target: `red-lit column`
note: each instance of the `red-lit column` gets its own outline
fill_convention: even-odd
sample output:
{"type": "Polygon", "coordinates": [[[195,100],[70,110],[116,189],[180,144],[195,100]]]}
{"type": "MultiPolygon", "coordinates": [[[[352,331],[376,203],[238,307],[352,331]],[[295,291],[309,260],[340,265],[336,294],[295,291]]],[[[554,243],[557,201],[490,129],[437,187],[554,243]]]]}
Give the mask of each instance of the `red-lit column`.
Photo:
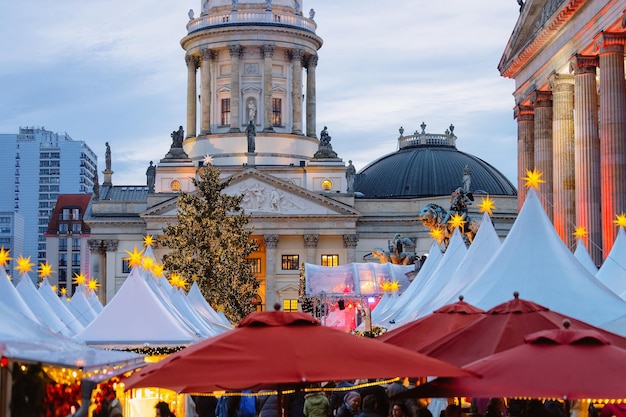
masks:
{"type": "Polygon", "coordinates": [[[196,113],[197,109],[196,104],[196,93],[197,89],[196,82],[196,71],[198,64],[198,60],[197,56],[191,55],[186,55],[185,58],[188,70],[187,91],[187,133],[186,137],[196,137],[196,113]]]}
{"type": "Polygon", "coordinates": [[[573,248],[576,242],[573,233],[576,220],[575,190],[574,135],[574,76],[567,74],[554,74],[550,79],[550,84],[553,94],[553,217],[553,223],[556,231],[569,248],[573,248]]]}
{"type": "Polygon", "coordinates": [[[617,235],[617,229],[614,224],[615,215],[626,211],[626,90],[624,64],[624,46],[626,35],[614,33],[602,33],[596,45],[599,50],[600,84],[600,155],[601,177],[603,251],[604,257],[608,256],[617,235]]]}
{"type": "Polygon", "coordinates": [[[518,142],[518,167],[517,171],[518,185],[518,211],[520,210],[525,200],[527,192],[523,178],[526,177],[526,170],[532,170],[534,166],[534,110],[532,106],[517,105],[514,110],[514,117],[517,121],[518,142]]]}
{"type": "Polygon", "coordinates": [[[532,93],[531,98],[531,102],[534,108],[534,150],[535,168],[544,175],[542,177],[545,181],[541,187],[539,194],[543,207],[551,221],[553,220],[553,151],[552,124],[552,93],[549,91],[541,91],[537,90],[532,93]]]}
{"type": "Polygon", "coordinates": [[[576,226],[584,227],[587,232],[587,248],[596,265],[600,265],[602,261],[601,199],[600,174],[600,144],[598,128],[598,99],[597,94],[596,71],[598,63],[598,56],[585,56],[576,54],[570,63],[570,70],[574,75],[574,104],[575,175],[576,191],[576,226]]]}

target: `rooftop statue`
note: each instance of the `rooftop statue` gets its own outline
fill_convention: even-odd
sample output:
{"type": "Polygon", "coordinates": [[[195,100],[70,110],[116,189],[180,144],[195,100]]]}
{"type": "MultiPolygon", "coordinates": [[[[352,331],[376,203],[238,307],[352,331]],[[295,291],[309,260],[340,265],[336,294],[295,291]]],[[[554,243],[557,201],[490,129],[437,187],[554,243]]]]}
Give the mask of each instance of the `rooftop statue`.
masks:
{"type": "Polygon", "coordinates": [[[314,156],[315,159],[333,159],[337,158],[337,154],[332,149],[332,145],[330,144],[331,138],[328,132],[328,129],[325,125],[323,129],[320,133],[320,141],[318,149],[314,156]]]}

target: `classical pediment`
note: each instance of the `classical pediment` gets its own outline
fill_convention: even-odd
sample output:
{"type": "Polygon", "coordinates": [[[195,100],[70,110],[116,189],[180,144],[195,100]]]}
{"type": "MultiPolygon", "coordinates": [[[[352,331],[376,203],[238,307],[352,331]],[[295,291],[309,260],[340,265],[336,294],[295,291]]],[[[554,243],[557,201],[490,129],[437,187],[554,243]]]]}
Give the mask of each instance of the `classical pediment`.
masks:
{"type": "MultiPolygon", "coordinates": [[[[224,189],[225,193],[232,195],[244,195],[241,205],[245,212],[254,216],[324,216],[341,215],[354,216],[360,214],[351,207],[319,194],[311,192],[290,182],[258,171],[254,169],[247,169],[232,176],[229,186],[224,189]]],[[[142,213],[140,217],[153,216],[172,217],[176,215],[178,198],[174,197],[151,207],[142,213]]]]}

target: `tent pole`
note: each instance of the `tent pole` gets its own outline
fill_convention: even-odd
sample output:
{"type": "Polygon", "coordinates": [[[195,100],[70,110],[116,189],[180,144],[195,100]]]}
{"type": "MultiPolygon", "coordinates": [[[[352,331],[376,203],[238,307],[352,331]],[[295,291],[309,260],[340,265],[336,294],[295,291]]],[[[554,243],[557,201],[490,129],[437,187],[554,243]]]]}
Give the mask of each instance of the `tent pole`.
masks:
{"type": "Polygon", "coordinates": [[[7,366],[1,366],[0,369],[0,417],[6,417],[7,405],[8,380],[8,376],[7,372],[8,372],[7,366]]]}

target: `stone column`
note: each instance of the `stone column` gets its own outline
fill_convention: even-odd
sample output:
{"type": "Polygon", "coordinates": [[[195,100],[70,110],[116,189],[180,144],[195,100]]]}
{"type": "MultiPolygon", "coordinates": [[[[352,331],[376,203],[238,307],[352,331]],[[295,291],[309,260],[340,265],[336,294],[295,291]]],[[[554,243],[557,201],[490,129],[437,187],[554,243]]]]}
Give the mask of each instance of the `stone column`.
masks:
{"type": "Polygon", "coordinates": [[[240,58],[242,51],[242,47],[239,45],[229,45],[228,47],[231,58],[231,95],[230,102],[231,120],[229,132],[232,133],[237,133],[241,131],[239,127],[241,123],[239,115],[240,87],[240,58]]]}
{"type": "Polygon", "coordinates": [[[97,278],[100,285],[98,293],[98,297],[101,303],[105,304],[106,282],[104,271],[102,271],[102,267],[104,255],[102,241],[98,239],[89,239],[87,242],[88,248],[90,252],[90,260],[91,258],[89,274],[92,278],[97,278]]]}
{"type": "Polygon", "coordinates": [[[526,170],[531,170],[535,167],[534,156],[534,108],[530,106],[517,105],[514,111],[514,117],[517,121],[518,143],[518,167],[517,171],[518,185],[518,212],[521,208],[525,200],[527,192],[523,178],[526,177],[526,170]]]}
{"type": "Polygon", "coordinates": [[[544,175],[541,177],[546,181],[541,186],[539,196],[543,206],[551,221],[553,220],[553,209],[552,205],[553,197],[553,149],[552,126],[552,93],[548,91],[541,91],[537,90],[532,93],[531,98],[531,102],[534,108],[534,148],[535,168],[544,175]]]}
{"type": "Polygon", "coordinates": [[[211,77],[210,68],[211,60],[215,55],[214,51],[207,48],[200,49],[201,65],[201,91],[200,95],[201,99],[201,135],[211,134],[210,126],[211,122],[211,104],[212,96],[210,84],[211,82],[211,77]]]}
{"type": "Polygon", "coordinates": [[[576,220],[575,189],[574,135],[574,76],[567,74],[554,74],[550,79],[550,84],[553,94],[553,213],[554,217],[553,222],[555,228],[560,237],[569,248],[573,248],[576,242],[573,233],[576,220]]]}
{"type": "Polygon", "coordinates": [[[359,238],[358,234],[343,234],[343,242],[344,246],[347,250],[346,263],[352,263],[356,262],[356,248],[359,238]]]}
{"type": "Polygon", "coordinates": [[[116,271],[115,267],[116,259],[116,254],[118,246],[118,240],[103,240],[103,248],[105,252],[105,260],[104,267],[102,272],[103,274],[101,278],[103,282],[106,281],[106,285],[105,304],[109,302],[115,295],[116,291],[116,271]]]}
{"type": "Polygon", "coordinates": [[[316,257],[316,251],[318,243],[319,238],[319,234],[307,234],[303,235],[305,251],[305,255],[306,257],[305,262],[317,265],[321,264],[316,257]]]}
{"type": "Polygon", "coordinates": [[[603,256],[607,257],[617,236],[617,229],[614,224],[615,216],[626,211],[626,91],[624,61],[624,44],[626,40],[626,34],[604,32],[600,36],[596,45],[599,51],[600,82],[600,150],[602,218],[603,256]]]}
{"type": "Polygon", "coordinates": [[[276,300],[276,249],[278,245],[279,238],[279,234],[264,235],[266,251],[266,297],[265,304],[267,310],[271,310],[276,300]]]}
{"type": "Polygon", "coordinates": [[[264,112],[263,127],[263,132],[272,132],[274,131],[272,122],[273,118],[272,95],[272,60],[275,49],[273,45],[263,45],[261,51],[264,58],[264,76],[263,99],[264,112]]]}
{"type": "Polygon", "coordinates": [[[600,159],[600,144],[598,128],[598,103],[596,79],[596,69],[598,65],[598,58],[594,56],[585,56],[576,54],[570,63],[570,72],[573,72],[575,81],[574,88],[574,101],[575,105],[574,120],[575,155],[576,211],[576,226],[585,228],[588,233],[587,238],[587,248],[596,265],[600,265],[602,261],[602,239],[600,198],[601,194],[600,159]]]}
{"type": "Polygon", "coordinates": [[[318,60],[318,55],[312,55],[308,57],[306,66],[307,72],[306,106],[306,136],[316,138],[316,68],[318,60]]]}
{"type": "Polygon", "coordinates": [[[198,60],[197,56],[187,54],[185,58],[188,71],[187,90],[187,123],[186,136],[187,138],[196,136],[196,114],[197,110],[196,103],[196,93],[197,89],[196,82],[196,69],[198,64],[198,60]]]}
{"type": "Polygon", "coordinates": [[[304,55],[304,51],[300,49],[292,49],[289,54],[292,61],[292,68],[293,72],[292,77],[292,104],[293,108],[292,119],[292,134],[298,135],[302,135],[302,62],[304,55]]]}

